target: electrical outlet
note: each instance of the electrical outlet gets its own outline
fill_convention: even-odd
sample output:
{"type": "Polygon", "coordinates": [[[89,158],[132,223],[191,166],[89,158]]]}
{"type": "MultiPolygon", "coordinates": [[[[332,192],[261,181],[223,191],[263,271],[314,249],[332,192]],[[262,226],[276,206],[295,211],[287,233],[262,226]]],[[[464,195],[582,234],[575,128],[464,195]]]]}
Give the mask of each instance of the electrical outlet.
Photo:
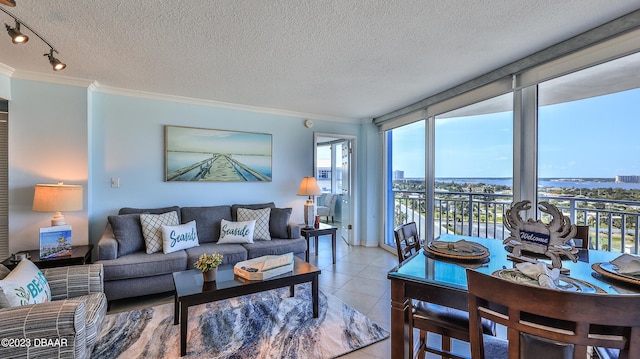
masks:
{"type": "Polygon", "coordinates": [[[120,180],[119,178],[111,178],[111,187],[114,188],[119,188],[120,180]]]}

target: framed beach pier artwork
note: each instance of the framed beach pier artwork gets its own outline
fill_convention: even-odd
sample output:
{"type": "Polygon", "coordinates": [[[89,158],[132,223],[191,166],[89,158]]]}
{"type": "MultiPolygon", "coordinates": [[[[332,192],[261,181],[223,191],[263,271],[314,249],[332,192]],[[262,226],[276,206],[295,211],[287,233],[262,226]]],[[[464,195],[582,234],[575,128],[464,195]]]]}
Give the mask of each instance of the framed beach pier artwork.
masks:
{"type": "Polygon", "coordinates": [[[166,125],[165,130],[165,181],[194,181],[217,182],[270,182],[272,178],[272,135],[268,134],[173,126],[166,125]]]}

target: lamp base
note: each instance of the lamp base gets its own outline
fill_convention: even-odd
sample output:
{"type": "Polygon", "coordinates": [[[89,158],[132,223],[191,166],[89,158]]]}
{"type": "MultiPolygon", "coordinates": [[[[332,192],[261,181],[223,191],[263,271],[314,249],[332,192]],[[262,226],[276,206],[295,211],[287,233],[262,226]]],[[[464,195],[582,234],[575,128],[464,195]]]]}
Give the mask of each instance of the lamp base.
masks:
{"type": "Polygon", "coordinates": [[[51,226],[55,226],[66,225],[66,220],[62,213],[60,212],[56,212],[54,216],[52,217],[51,222],[51,226]]]}
{"type": "Polygon", "coordinates": [[[306,228],[313,228],[315,221],[315,206],[313,200],[309,198],[306,202],[304,206],[304,219],[306,228]]]}

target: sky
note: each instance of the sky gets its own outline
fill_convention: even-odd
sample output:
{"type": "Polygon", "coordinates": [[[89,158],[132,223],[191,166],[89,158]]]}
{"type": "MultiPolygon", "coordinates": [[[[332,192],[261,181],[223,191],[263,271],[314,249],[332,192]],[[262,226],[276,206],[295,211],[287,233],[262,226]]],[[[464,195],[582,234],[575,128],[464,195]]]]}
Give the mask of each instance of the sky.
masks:
{"type": "Polygon", "coordinates": [[[271,155],[272,147],[271,142],[273,137],[268,134],[242,132],[236,131],[227,131],[186,127],[167,126],[166,142],[168,151],[184,151],[252,155],[271,155]]]}
{"type": "MultiPolygon", "coordinates": [[[[640,88],[608,95],[541,107],[539,111],[538,155],[539,171],[538,176],[542,178],[613,178],[617,175],[640,175],[640,88]]],[[[512,177],[513,129],[511,111],[492,114],[441,119],[436,119],[436,178],[459,177],[512,177]]],[[[424,150],[425,122],[421,121],[393,130],[393,170],[403,170],[405,178],[424,178],[424,150]]],[[[544,91],[542,84],[540,90],[544,91]]]]}

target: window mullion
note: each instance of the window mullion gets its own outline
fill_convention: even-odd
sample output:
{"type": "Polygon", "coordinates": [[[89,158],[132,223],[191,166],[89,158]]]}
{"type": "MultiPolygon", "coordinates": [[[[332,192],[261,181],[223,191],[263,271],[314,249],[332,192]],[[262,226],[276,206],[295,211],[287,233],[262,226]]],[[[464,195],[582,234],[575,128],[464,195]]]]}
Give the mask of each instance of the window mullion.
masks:
{"type": "MultiPolygon", "coordinates": [[[[525,200],[530,200],[533,204],[537,203],[537,143],[537,86],[532,86],[514,91],[514,168],[514,179],[513,198],[514,202],[525,200]]],[[[527,212],[527,218],[536,218],[536,211],[533,209],[527,212]]],[[[535,204],[532,208],[536,208],[535,204]]]]}
{"type": "Polygon", "coordinates": [[[435,194],[435,117],[430,117],[425,120],[425,190],[425,202],[426,218],[425,227],[426,235],[423,237],[428,241],[435,239],[434,224],[435,194]]]}

